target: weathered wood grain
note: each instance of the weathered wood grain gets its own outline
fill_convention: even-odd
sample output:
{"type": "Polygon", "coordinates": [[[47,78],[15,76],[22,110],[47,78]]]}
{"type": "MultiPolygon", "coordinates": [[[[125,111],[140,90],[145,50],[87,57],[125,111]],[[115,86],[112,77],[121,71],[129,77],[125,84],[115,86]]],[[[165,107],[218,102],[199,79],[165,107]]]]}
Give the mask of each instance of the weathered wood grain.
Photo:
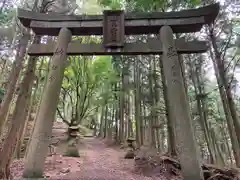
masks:
{"type": "MultiPolygon", "coordinates": [[[[67,52],[68,55],[121,55],[119,54],[126,55],[139,55],[162,54],[163,50],[162,49],[162,45],[160,41],[156,39],[151,39],[146,43],[141,42],[133,43],[129,43],[125,44],[123,48],[120,51],[119,49],[115,51],[108,51],[108,50],[104,48],[103,44],[82,44],[78,41],[72,42],[69,44],[67,52]]],[[[208,48],[207,43],[204,41],[191,41],[187,42],[181,39],[175,40],[175,41],[178,53],[182,54],[199,53],[206,52],[208,48]]],[[[28,54],[31,56],[52,56],[54,52],[55,43],[53,41],[52,43],[36,45],[32,44],[28,50],[28,54]]]]}

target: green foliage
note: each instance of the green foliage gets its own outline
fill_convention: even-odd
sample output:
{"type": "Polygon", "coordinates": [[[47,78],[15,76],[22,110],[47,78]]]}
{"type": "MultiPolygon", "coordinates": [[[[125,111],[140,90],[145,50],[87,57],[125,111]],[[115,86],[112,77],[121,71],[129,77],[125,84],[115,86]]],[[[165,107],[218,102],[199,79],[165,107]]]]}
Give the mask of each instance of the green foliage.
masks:
{"type": "Polygon", "coordinates": [[[146,12],[157,11],[167,11],[167,8],[180,9],[178,8],[182,9],[184,7],[188,8],[192,8],[196,6],[200,5],[201,1],[199,0],[189,0],[173,1],[167,0],[169,1],[163,0],[147,0],[149,1],[143,0],[127,0],[123,2],[119,0],[99,0],[99,3],[104,6],[106,7],[110,7],[112,9],[119,9],[123,8],[123,5],[121,4],[124,4],[127,10],[134,11],[146,12]]]}
{"type": "Polygon", "coordinates": [[[89,134],[89,132],[92,131],[88,128],[84,126],[80,125],[79,126],[79,130],[81,135],[83,136],[89,134]]]}
{"type": "Polygon", "coordinates": [[[113,10],[117,10],[122,8],[122,5],[121,0],[99,0],[99,3],[102,5],[106,7],[108,7],[113,10]]]}
{"type": "MultiPolygon", "coordinates": [[[[62,110],[62,117],[69,122],[75,120],[76,120],[78,124],[82,124],[86,120],[94,113],[96,109],[102,105],[105,101],[113,96],[113,92],[110,88],[112,84],[118,81],[117,75],[112,66],[111,58],[108,56],[91,57],[89,56],[84,57],[78,56],[78,57],[72,55],[69,59],[69,65],[66,69],[64,73],[64,78],[62,86],[61,98],[60,103],[58,107],[62,110]]],[[[93,39],[83,39],[81,40],[89,41],[93,41],[93,39]]]]}
{"type": "Polygon", "coordinates": [[[15,15],[15,9],[7,9],[1,13],[0,14],[0,26],[3,25],[5,25],[10,22],[15,15]]]}
{"type": "Polygon", "coordinates": [[[192,8],[193,8],[201,4],[201,0],[185,0],[181,2],[183,3],[185,7],[192,8]]]}
{"type": "Polygon", "coordinates": [[[169,2],[162,0],[151,0],[147,1],[143,0],[127,0],[127,3],[131,5],[135,5],[134,6],[135,11],[158,11],[158,10],[162,11],[167,4],[169,2]]]}

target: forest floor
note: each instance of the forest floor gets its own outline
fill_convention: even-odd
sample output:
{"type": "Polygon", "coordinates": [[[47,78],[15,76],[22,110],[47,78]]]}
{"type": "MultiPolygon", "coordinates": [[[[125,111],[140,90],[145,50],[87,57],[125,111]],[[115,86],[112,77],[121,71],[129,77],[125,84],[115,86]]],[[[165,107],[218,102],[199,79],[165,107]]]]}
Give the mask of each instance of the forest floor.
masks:
{"type": "MultiPolygon", "coordinates": [[[[53,154],[50,153],[46,159],[45,164],[45,170],[44,174],[46,179],[53,180],[182,180],[180,169],[179,170],[180,165],[177,161],[164,155],[151,156],[147,155],[152,151],[141,149],[143,150],[138,151],[136,160],[132,159],[123,159],[126,151],[118,146],[114,146],[108,141],[99,138],[89,137],[82,138],[79,148],[80,157],[75,158],[71,157],[62,156],[66,149],[66,127],[59,123],[55,123],[52,136],[52,144],[55,144],[56,148],[53,154]],[[144,176],[142,173],[149,176],[144,176]]],[[[221,169],[211,166],[203,165],[204,175],[205,179],[228,180],[239,180],[240,174],[238,170],[226,169],[221,169]]],[[[14,180],[22,179],[22,174],[24,167],[24,159],[13,160],[11,167],[11,175],[14,180]]]]}
{"type": "MultiPolygon", "coordinates": [[[[58,154],[47,158],[45,166],[45,174],[47,178],[52,180],[56,179],[60,180],[62,179],[77,180],[155,180],[159,179],[164,180],[166,179],[162,177],[161,178],[145,177],[139,174],[134,171],[134,159],[123,159],[124,151],[118,148],[108,147],[102,140],[94,138],[85,138],[83,147],[79,151],[82,157],[76,158],[65,157],[58,154]]],[[[23,160],[17,160],[12,163],[11,169],[11,173],[13,177],[17,179],[21,177],[22,172],[23,168],[23,160]]]]}
{"type": "MultiPolygon", "coordinates": [[[[111,146],[107,145],[105,141],[101,139],[92,137],[88,137],[83,140],[79,147],[80,158],[66,157],[62,156],[64,147],[59,144],[55,155],[48,156],[45,162],[45,177],[50,180],[111,180],[163,180],[167,179],[164,177],[147,177],[140,174],[135,171],[134,166],[134,159],[124,159],[125,150],[115,146],[111,146]]],[[[14,179],[21,179],[22,173],[24,166],[23,158],[18,160],[14,160],[11,166],[11,174],[14,179]]],[[[59,128],[53,130],[53,142],[55,138],[64,139],[64,130],[59,128]]]]}

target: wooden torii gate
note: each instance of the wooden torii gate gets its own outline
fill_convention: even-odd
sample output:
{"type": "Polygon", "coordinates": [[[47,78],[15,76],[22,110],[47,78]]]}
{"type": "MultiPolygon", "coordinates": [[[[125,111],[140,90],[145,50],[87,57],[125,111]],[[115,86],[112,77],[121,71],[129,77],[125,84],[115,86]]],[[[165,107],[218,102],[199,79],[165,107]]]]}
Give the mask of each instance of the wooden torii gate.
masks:
{"type": "MultiPolygon", "coordinates": [[[[120,10],[114,11],[108,10],[103,12],[103,15],[73,15],[69,16],[56,14],[44,14],[18,9],[18,18],[25,27],[31,28],[36,35],[41,35],[58,36],[58,41],[47,44],[32,44],[28,50],[29,56],[52,56],[51,67],[48,77],[47,84],[43,94],[41,103],[36,123],[40,125],[38,128],[34,130],[33,137],[38,134],[45,136],[51,134],[54,116],[56,107],[59,97],[67,55],[136,55],[159,54],[163,54],[163,66],[166,79],[169,103],[171,108],[170,112],[175,120],[176,134],[176,140],[178,145],[179,157],[184,177],[185,180],[191,180],[201,176],[201,170],[198,157],[198,151],[196,148],[194,135],[192,127],[187,96],[184,85],[182,72],[178,54],[202,53],[207,51],[208,47],[206,41],[185,41],[181,39],[173,39],[173,33],[187,33],[200,31],[203,25],[212,23],[215,19],[219,11],[219,4],[213,4],[202,8],[172,12],[132,13],[125,13],[120,10]],[[103,43],[97,44],[92,43],[88,44],[82,44],[77,41],[71,42],[72,35],[76,36],[103,35],[103,43]],[[160,34],[160,38],[149,38],[146,43],[142,42],[132,43],[125,43],[125,35],[140,35],[143,34],[160,34]],[[58,87],[58,92],[53,92],[52,87],[58,87]],[[43,121],[47,124],[44,126],[41,125],[43,121]]],[[[46,146],[42,139],[36,138],[35,141],[31,141],[30,148],[28,153],[30,157],[26,163],[25,170],[25,176],[34,177],[42,175],[45,159],[38,159],[34,158],[36,154],[44,153],[47,157],[46,146]]]]}

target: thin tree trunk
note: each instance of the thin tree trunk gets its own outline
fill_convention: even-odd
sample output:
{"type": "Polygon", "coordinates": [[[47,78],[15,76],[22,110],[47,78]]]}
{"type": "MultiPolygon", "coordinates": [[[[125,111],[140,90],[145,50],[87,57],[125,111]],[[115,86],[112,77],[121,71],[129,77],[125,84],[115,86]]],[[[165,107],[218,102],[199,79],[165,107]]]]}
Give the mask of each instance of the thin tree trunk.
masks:
{"type": "Polygon", "coordinates": [[[159,110],[160,108],[160,86],[159,81],[160,79],[158,74],[157,73],[157,64],[156,66],[157,61],[156,56],[153,62],[154,72],[153,71],[154,77],[154,84],[155,84],[154,88],[155,102],[156,106],[155,113],[155,120],[156,126],[160,126],[156,128],[155,134],[156,133],[157,144],[159,152],[163,152],[164,151],[164,147],[162,142],[164,142],[164,133],[163,126],[161,126],[164,122],[160,122],[160,116],[158,108],[159,110]],[[160,127],[161,129],[162,130],[160,133],[160,127]]]}
{"type": "Polygon", "coordinates": [[[17,143],[15,152],[17,160],[18,159],[22,158],[21,157],[22,143],[24,139],[24,132],[28,123],[28,121],[27,117],[30,111],[31,107],[31,95],[29,95],[26,103],[26,111],[24,111],[23,117],[22,115],[23,120],[20,121],[25,121],[25,123],[21,125],[18,135],[17,143]]]}
{"type": "Polygon", "coordinates": [[[127,110],[128,118],[128,137],[133,137],[133,133],[132,122],[132,108],[131,110],[132,104],[132,97],[131,90],[128,94],[127,98],[128,97],[127,103],[128,102],[127,110]]]}
{"type": "MultiPolygon", "coordinates": [[[[6,73],[7,71],[7,60],[8,59],[4,58],[2,60],[1,58],[2,64],[3,62],[0,74],[1,75],[0,78],[0,87],[4,88],[5,86],[5,82],[4,82],[6,74],[8,73],[6,73]]],[[[1,105],[1,101],[0,103],[1,105]]]]}
{"type": "MultiPolygon", "coordinates": [[[[234,126],[233,117],[232,119],[231,113],[229,107],[228,99],[227,98],[226,93],[224,90],[223,84],[221,79],[220,76],[218,68],[216,63],[214,62],[213,61],[214,71],[215,69],[215,74],[218,84],[218,86],[222,102],[223,107],[225,114],[226,119],[228,127],[228,129],[232,145],[232,149],[233,153],[236,163],[237,167],[240,167],[240,150],[238,141],[236,132],[234,126]]],[[[211,58],[214,59],[212,51],[210,51],[211,58]]]]}
{"type": "Polygon", "coordinates": [[[176,143],[175,136],[176,138],[175,131],[175,126],[173,117],[170,112],[170,106],[168,98],[168,94],[167,90],[166,79],[164,73],[163,62],[163,58],[160,58],[159,63],[160,68],[161,72],[162,81],[163,89],[163,93],[165,105],[165,109],[167,121],[168,139],[168,152],[173,156],[177,156],[176,143]]]}
{"type": "Polygon", "coordinates": [[[215,163],[220,167],[224,167],[225,165],[221,150],[220,151],[220,147],[218,143],[217,142],[216,136],[213,128],[212,130],[211,128],[210,133],[211,139],[213,140],[213,144],[216,154],[215,152],[215,156],[216,162],[215,163]]]}
{"type": "Polygon", "coordinates": [[[124,75],[122,71],[122,78],[121,76],[122,80],[121,78],[122,81],[121,86],[120,101],[120,124],[119,135],[120,143],[124,143],[124,75]]]}
{"type": "MultiPolygon", "coordinates": [[[[36,57],[33,57],[29,58],[27,69],[22,82],[16,104],[16,107],[13,114],[12,121],[12,126],[9,131],[8,135],[4,141],[4,144],[1,152],[0,153],[0,159],[1,157],[0,166],[0,178],[5,178],[9,176],[9,167],[12,155],[15,150],[17,142],[17,134],[19,133],[20,127],[24,124],[26,119],[23,117],[27,107],[27,100],[31,93],[32,83],[35,76],[34,74],[36,65],[37,59],[36,57]]],[[[38,43],[40,42],[40,37],[36,36],[34,39],[33,43],[37,44],[38,43]]]]}
{"type": "Polygon", "coordinates": [[[108,137],[107,136],[108,126],[108,105],[106,105],[104,115],[104,117],[105,121],[104,119],[105,124],[104,125],[104,138],[108,137]]]}
{"type": "Polygon", "coordinates": [[[155,134],[155,130],[154,126],[156,125],[156,121],[155,116],[156,118],[155,108],[156,110],[155,98],[153,88],[153,78],[152,73],[153,75],[152,64],[152,58],[150,61],[150,66],[148,78],[149,82],[150,93],[151,105],[151,113],[149,119],[149,132],[150,130],[149,138],[150,142],[149,142],[151,147],[156,148],[156,141],[155,134]]]}
{"type": "MultiPolygon", "coordinates": [[[[216,65],[217,65],[217,69],[216,69],[219,75],[220,80],[222,83],[218,85],[220,85],[224,87],[226,93],[226,97],[228,102],[228,106],[232,117],[235,130],[237,136],[238,144],[240,145],[240,124],[239,118],[236,112],[236,109],[235,104],[233,99],[232,94],[230,87],[231,87],[228,83],[227,81],[225,67],[224,68],[224,63],[221,59],[221,55],[217,48],[216,39],[213,33],[213,30],[210,30],[210,37],[213,49],[215,56],[215,62],[213,58],[213,60],[216,65]]],[[[240,148],[240,146],[239,146],[238,148],[240,148]]]]}
{"type": "Polygon", "coordinates": [[[225,142],[226,148],[228,152],[228,156],[230,160],[231,164],[233,164],[233,160],[231,150],[229,143],[229,142],[226,131],[227,131],[225,125],[225,124],[226,123],[222,122],[223,131],[223,135],[225,142]]]}
{"type": "Polygon", "coordinates": [[[29,30],[26,31],[28,32],[24,32],[19,42],[16,56],[12,68],[8,82],[7,91],[4,96],[3,100],[1,104],[0,113],[0,134],[2,133],[3,129],[3,127],[6,121],[6,117],[11,103],[12,97],[13,99],[14,92],[19,75],[22,68],[22,66],[26,52],[27,45],[30,38],[29,30]]]}
{"type": "MultiPolygon", "coordinates": [[[[115,112],[115,135],[116,133],[115,137],[115,141],[118,142],[119,142],[119,134],[118,136],[119,130],[119,118],[120,114],[119,109],[119,96],[118,96],[115,94],[116,105],[115,106],[116,111],[115,112]]],[[[115,91],[117,91],[118,87],[118,83],[116,83],[114,87],[115,91]]]]}
{"type": "Polygon", "coordinates": [[[135,110],[135,117],[136,133],[136,141],[138,146],[142,145],[143,140],[142,138],[142,134],[143,132],[141,131],[142,119],[140,113],[141,109],[140,100],[140,87],[139,83],[140,80],[139,75],[140,77],[139,68],[139,61],[138,59],[134,61],[135,66],[134,77],[134,82],[135,88],[134,92],[135,110]]]}
{"type": "Polygon", "coordinates": [[[102,105],[101,113],[100,122],[100,126],[99,135],[98,136],[102,138],[104,137],[104,128],[105,122],[104,115],[106,114],[104,114],[107,102],[107,101],[106,99],[103,107],[102,105]]]}
{"type": "Polygon", "coordinates": [[[101,112],[100,125],[99,137],[103,137],[104,135],[104,111],[105,107],[103,105],[101,112]]]}
{"type": "MultiPolygon", "coordinates": [[[[47,79],[48,78],[45,78],[43,85],[39,87],[39,80],[37,80],[36,88],[34,93],[38,93],[37,92],[38,89],[41,95],[40,101],[38,103],[36,115],[34,118],[33,122],[33,126],[32,126],[30,135],[29,139],[27,143],[27,147],[25,152],[25,156],[27,155],[29,147],[30,142],[32,139],[33,130],[34,130],[36,122],[36,118],[38,114],[39,110],[39,107],[41,103],[42,97],[42,93],[44,90],[46,85],[47,79]]],[[[46,76],[47,77],[49,70],[50,63],[49,61],[47,68],[46,76]]],[[[40,68],[39,75],[38,75],[41,79],[41,70],[40,68]]],[[[41,65],[43,64],[44,59],[42,59],[40,67],[41,69],[41,65]]]]}
{"type": "MultiPolygon", "coordinates": [[[[198,72],[197,68],[199,69],[199,67],[196,67],[195,69],[195,71],[191,61],[190,63],[189,61],[189,66],[191,77],[192,82],[194,87],[195,95],[197,103],[197,106],[199,114],[199,123],[202,129],[205,139],[208,149],[211,161],[213,164],[216,162],[215,153],[212,142],[210,140],[210,136],[209,134],[210,130],[209,130],[206,117],[204,115],[204,111],[206,111],[206,109],[203,109],[203,105],[205,104],[200,102],[202,102],[202,98],[206,98],[201,90],[201,89],[199,77],[202,74],[198,73],[198,72]]],[[[193,65],[196,66],[197,66],[198,65],[193,65]]]]}

